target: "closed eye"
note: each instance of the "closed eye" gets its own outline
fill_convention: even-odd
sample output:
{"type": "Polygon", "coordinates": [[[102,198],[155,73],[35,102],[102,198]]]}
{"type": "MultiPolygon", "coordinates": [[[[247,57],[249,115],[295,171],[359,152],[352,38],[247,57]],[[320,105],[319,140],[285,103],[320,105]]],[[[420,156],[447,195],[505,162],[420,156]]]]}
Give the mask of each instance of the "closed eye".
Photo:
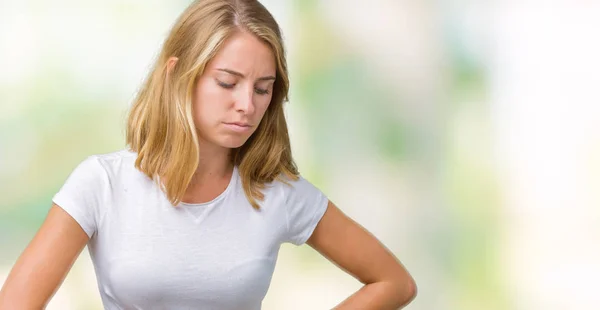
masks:
{"type": "Polygon", "coordinates": [[[266,89],[255,88],[255,90],[256,94],[261,95],[265,95],[269,94],[269,91],[266,89]]]}
{"type": "MultiPolygon", "coordinates": [[[[236,85],[235,83],[231,84],[225,83],[221,81],[217,80],[217,84],[222,87],[226,89],[231,89],[235,87],[236,85]]],[[[254,91],[255,91],[256,94],[261,95],[265,95],[269,94],[269,90],[255,87],[254,91]]]]}
{"type": "Polygon", "coordinates": [[[236,85],[234,84],[230,84],[222,82],[218,80],[217,79],[217,84],[222,87],[227,89],[231,89],[236,85]]]}

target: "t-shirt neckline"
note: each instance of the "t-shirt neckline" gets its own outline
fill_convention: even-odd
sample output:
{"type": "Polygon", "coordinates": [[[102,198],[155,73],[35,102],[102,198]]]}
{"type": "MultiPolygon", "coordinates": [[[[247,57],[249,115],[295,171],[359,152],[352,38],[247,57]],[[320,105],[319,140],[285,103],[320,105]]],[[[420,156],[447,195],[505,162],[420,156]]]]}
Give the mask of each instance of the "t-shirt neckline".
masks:
{"type": "Polygon", "coordinates": [[[207,202],[199,203],[188,203],[181,201],[178,206],[189,208],[203,207],[207,207],[213,205],[225,197],[237,181],[238,175],[238,171],[237,166],[234,165],[231,178],[225,190],[216,197],[213,199],[207,202]]]}

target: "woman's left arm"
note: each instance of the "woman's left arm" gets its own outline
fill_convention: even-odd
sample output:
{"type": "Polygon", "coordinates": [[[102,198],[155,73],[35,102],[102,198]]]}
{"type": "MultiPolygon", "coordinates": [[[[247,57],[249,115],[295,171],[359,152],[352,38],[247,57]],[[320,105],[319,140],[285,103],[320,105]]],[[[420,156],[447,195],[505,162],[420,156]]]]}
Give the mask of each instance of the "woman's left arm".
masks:
{"type": "Polygon", "coordinates": [[[346,309],[398,309],[408,304],[416,295],[416,284],[408,272],[393,254],[388,250],[371,234],[365,229],[346,215],[330,201],[323,216],[307,243],[325,257],[366,285],[345,300],[335,308],[339,310],[346,309]]]}

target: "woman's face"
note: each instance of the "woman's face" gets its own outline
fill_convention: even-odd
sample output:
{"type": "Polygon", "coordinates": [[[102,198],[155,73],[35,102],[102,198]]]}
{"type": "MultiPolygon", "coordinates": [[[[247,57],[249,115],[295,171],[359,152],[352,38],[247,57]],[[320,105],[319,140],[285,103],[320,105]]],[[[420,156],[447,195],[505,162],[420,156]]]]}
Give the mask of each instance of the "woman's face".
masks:
{"type": "Polygon", "coordinates": [[[257,128],[271,100],[276,71],[275,59],[272,51],[269,46],[262,42],[253,35],[240,30],[225,41],[213,59],[208,62],[202,75],[198,77],[193,96],[193,105],[194,121],[201,143],[208,143],[227,148],[236,148],[242,146],[245,142],[257,128]]]}

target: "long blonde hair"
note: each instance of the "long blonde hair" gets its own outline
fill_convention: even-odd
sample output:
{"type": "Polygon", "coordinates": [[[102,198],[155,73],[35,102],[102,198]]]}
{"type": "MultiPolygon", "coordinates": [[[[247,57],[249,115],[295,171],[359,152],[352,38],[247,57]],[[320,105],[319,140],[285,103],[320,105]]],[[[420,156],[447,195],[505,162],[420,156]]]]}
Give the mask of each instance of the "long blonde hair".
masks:
{"type": "Polygon", "coordinates": [[[270,46],[275,57],[277,70],[270,104],[259,126],[243,146],[232,150],[230,159],[238,168],[246,198],[255,209],[260,209],[257,200],[264,200],[262,190],[266,184],[275,180],[297,179],[298,171],[292,157],[287,126],[283,111],[283,104],[288,98],[289,80],[282,38],[278,24],[262,4],[254,0],[196,0],[179,17],[166,39],[156,62],[133,102],[127,121],[126,142],[130,149],[137,153],[136,168],[152,179],[156,181],[174,207],[179,204],[198,166],[199,158],[199,148],[197,134],[192,115],[192,95],[197,79],[204,71],[206,65],[214,56],[227,37],[236,31],[248,31],[270,46]],[[168,59],[173,56],[178,58],[177,65],[168,70],[168,59]]]}

